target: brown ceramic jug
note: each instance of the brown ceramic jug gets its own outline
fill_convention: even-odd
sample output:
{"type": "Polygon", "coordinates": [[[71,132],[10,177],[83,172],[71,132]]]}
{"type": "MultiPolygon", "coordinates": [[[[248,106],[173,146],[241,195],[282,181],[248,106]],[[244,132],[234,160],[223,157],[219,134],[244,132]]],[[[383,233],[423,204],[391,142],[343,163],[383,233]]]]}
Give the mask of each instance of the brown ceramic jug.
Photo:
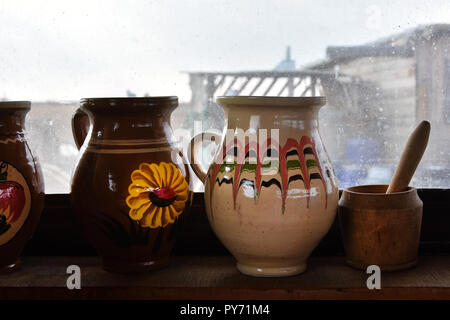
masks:
{"type": "Polygon", "coordinates": [[[74,115],[72,125],[75,141],[81,152],[80,158],[72,179],[72,202],[86,235],[95,247],[102,259],[104,270],[123,273],[151,270],[167,265],[177,232],[191,202],[192,194],[189,190],[189,173],[187,163],[176,147],[169,124],[171,112],[178,104],[178,97],[148,97],[144,98],[94,98],[81,100],[81,108],[74,115]]]}
{"type": "Polygon", "coordinates": [[[24,101],[0,102],[0,272],[7,272],[16,269],[20,264],[19,256],[27,242],[31,237],[38,223],[44,204],[44,184],[41,169],[36,158],[32,154],[26,138],[24,127],[26,115],[30,109],[30,102],[24,101]]]}

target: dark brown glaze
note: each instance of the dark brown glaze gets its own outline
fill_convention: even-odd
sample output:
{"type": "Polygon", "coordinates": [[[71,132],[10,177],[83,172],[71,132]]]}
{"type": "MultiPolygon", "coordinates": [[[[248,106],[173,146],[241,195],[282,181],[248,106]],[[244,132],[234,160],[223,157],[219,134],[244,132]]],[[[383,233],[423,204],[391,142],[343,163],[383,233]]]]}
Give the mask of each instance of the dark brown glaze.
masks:
{"type": "Polygon", "coordinates": [[[75,143],[78,149],[80,149],[88,133],[88,132],[90,125],[89,118],[87,114],[80,109],[77,109],[72,118],[72,131],[75,143]]]}
{"type": "Polygon", "coordinates": [[[41,169],[37,160],[33,155],[26,139],[25,126],[25,117],[30,109],[30,102],[25,101],[0,102],[0,272],[8,272],[17,268],[20,264],[19,258],[22,251],[27,242],[31,237],[39,221],[44,205],[44,184],[41,169]]]}
{"type": "MultiPolygon", "coordinates": [[[[184,203],[184,209],[169,223],[162,218],[165,208],[175,210],[174,204],[180,193],[176,194],[169,186],[163,186],[159,189],[151,187],[153,191],[145,194],[141,201],[146,205],[151,201],[151,207],[146,211],[144,216],[161,217],[161,223],[167,223],[166,227],[154,225],[147,225],[145,219],[131,219],[131,209],[126,200],[130,195],[130,185],[135,185],[130,175],[144,163],[153,164],[159,169],[168,167],[174,164],[174,172],[178,169],[188,187],[190,182],[187,164],[173,142],[169,124],[171,111],[178,105],[177,97],[153,97],[151,98],[112,98],[82,99],[81,110],[87,114],[92,125],[88,141],[81,150],[81,156],[73,177],[71,194],[73,206],[79,218],[87,237],[97,250],[103,261],[103,268],[108,271],[124,273],[151,270],[167,265],[177,232],[185,217],[190,206],[192,194],[187,188],[187,199],[184,203]]],[[[74,123],[74,139],[82,135],[77,128],[83,127],[74,123]]],[[[79,111],[75,115],[80,121],[85,122],[79,111]]]]}

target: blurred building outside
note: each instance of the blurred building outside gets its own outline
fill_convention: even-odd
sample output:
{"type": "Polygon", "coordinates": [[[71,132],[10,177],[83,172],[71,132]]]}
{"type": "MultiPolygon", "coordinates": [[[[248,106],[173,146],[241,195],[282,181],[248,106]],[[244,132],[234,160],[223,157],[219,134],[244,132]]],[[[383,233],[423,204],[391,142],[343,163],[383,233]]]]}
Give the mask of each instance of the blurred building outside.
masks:
{"type": "MultiPolygon", "coordinates": [[[[229,72],[189,72],[192,98],[188,108],[195,111],[191,115],[199,119],[203,115],[220,113],[213,101],[215,97],[222,95],[302,96],[326,95],[328,105],[320,111],[320,131],[337,173],[341,188],[358,184],[380,184],[389,182],[408,136],[421,120],[430,120],[432,124],[432,133],[427,151],[412,184],[418,186],[448,187],[450,179],[450,133],[450,116],[450,24],[420,26],[402,33],[362,45],[345,47],[328,46],[325,59],[296,70],[288,47],[286,57],[273,71],[229,72]]],[[[189,127],[189,118],[186,123],[189,127]]],[[[212,128],[218,125],[213,123],[212,128]]]]}
{"type": "MultiPolygon", "coordinates": [[[[187,72],[192,93],[190,102],[181,104],[174,112],[171,121],[172,127],[193,135],[194,121],[201,121],[204,131],[211,129],[222,130],[225,118],[223,111],[215,102],[215,97],[222,95],[299,96],[326,95],[328,104],[320,110],[320,131],[337,174],[341,188],[357,184],[388,183],[408,135],[419,121],[427,118],[432,124],[432,132],[428,149],[412,184],[419,187],[449,187],[450,175],[450,82],[450,25],[427,25],[363,45],[346,47],[328,46],[325,59],[297,69],[295,61],[291,57],[291,48],[287,48],[285,58],[271,71],[211,72],[187,72]]],[[[71,127],[71,117],[78,105],[78,101],[62,102],[34,102],[26,121],[31,144],[43,167],[47,193],[61,193],[70,191],[70,175],[79,153],[73,142],[71,127]]],[[[201,190],[201,185],[197,180],[196,191],[201,190]]]]}

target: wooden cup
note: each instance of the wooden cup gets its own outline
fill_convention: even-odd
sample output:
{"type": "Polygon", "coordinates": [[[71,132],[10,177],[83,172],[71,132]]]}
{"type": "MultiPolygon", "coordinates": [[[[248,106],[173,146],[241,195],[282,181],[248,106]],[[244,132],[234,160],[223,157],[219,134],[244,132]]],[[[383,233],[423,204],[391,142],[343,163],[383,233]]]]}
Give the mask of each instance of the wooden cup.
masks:
{"type": "Polygon", "coordinates": [[[346,255],[346,260],[349,265],[356,268],[365,270],[370,265],[378,265],[382,271],[392,271],[405,269],[416,265],[418,261],[418,249],[420,237],[423,204],[419,197],[415,188],[409,186],[406,191],[389,194],[385,194],[388,185],[367,185],[351,187],[344,190],[339,202],[339,219],[346,255]]]}

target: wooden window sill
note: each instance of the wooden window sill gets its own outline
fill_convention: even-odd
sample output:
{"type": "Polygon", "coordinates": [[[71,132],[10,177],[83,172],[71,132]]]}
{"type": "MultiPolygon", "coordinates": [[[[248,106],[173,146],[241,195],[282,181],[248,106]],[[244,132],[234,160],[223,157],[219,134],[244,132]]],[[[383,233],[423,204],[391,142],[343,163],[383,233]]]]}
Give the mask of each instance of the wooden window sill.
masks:
{"type": "Polygon", "coordinates": [[[245,276],[237,271],[234,260],[231,256],[176,256],[169,267],[144,274],[132,275],[119,275],[106,272],[101,269],[99,257],[23,257],[23,268],[15,273],[0,276],[0,300],[7,299],[187,299],[321,299],[450,299],[450,256],[421,257],[418,267],[403,271],[381,274],[381,290],[369,290],[366,286],[367,274],[346,265],[343,257],[312,257],[309,262],[308,269],[304,274],[292,277],[280,278],[258,278],[245,276]],[[81,290],[69,290],[66,286],[67,276],[66,267],[72,264],[80,265],[82,271],[81,290]]]}
{"type": "Polygon", "coordinates": [[[92,246],[85,238],[71,207],[69,194],[47,195],[45,208],[37,229],[22,255],[22,269],[9,275],[0,275],[0,300],[7,299],[450,299],[450,195],[450,189],[420,189],[419,194],[424,204],[420,246],[419,251],[421,256],[417,268],[391,273],[382,273],[381,290],[370,290],[366,288],[367,273],[353,269],[345,264],[343,247],[337,219],[331,229],[314,251],[309,263],[307,272],[299,276],[284,278],[254,278],[240,274],[236,268],[234,260],[213,233],[206,217],[203,194],[196,192],[191,213],[180,233],[173,251],[174,259],[169,267],[156,271],[138,275],[120,275],[104,272],[101,268],[101,262],[92,246]],[[80,265],[82,272],[82,290],[67,290],[66,285],[67,277],[66,268],[73,264],[80,265]]]}

